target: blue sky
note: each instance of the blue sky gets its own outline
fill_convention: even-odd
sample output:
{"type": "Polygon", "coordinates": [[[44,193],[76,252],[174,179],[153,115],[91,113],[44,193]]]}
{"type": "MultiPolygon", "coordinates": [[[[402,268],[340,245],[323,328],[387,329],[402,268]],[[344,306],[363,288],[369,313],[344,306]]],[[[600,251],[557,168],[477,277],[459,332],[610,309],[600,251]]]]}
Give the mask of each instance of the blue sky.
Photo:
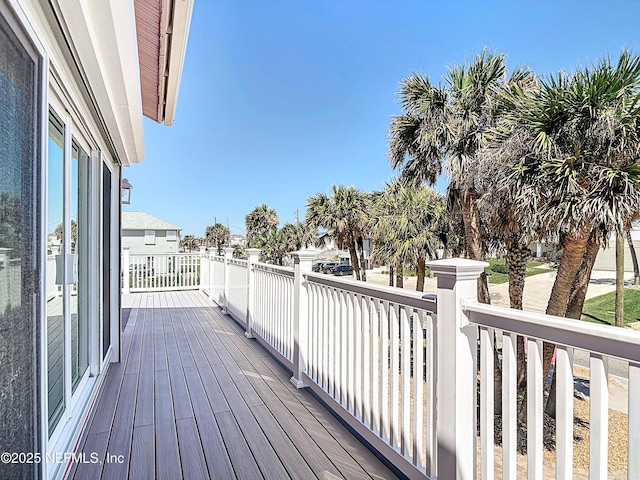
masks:
{"type": "MultiPolygon", "coordinates": [[[[297,209],[302,220],[307,198],[318,192],[328,192],[332,184],[354,185],[365,190],[380,189],[393,173],[386,158],[386,133],[391,117],[401,112],[395,96],[401,79],[419,71],[437,81],[449,66],[469,60],[484,47],[505,53],[509,69],[525,64],[541,75],[582,66],[608,53],[614,57],[625,47],[640,53],[640,2],[536,1],[479,2],[306,0],[196,0],[175,122],[170,128],[145,119],[145,159],[122,173],[133,185],[132,204],[124,209],[144,211],[183,228],[183,234],[204,235],[205,227],[217,221],[229,222],[232,233],[244,233],[244,216],[259,204],[266,203],[278,212],[281,224],[295,219],[297,209]]],[[[446,180],[442,179],[438,187],[445,188],[446,180]]]]}

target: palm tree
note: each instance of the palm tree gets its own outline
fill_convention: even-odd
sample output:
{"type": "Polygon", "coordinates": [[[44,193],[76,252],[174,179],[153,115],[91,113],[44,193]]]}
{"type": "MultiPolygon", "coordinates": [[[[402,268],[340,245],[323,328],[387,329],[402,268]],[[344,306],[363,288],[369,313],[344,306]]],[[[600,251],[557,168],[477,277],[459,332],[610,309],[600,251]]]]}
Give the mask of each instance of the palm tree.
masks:
{"type": "MultiPolygon", "coordinates": [[[[516,177],[521,190],[540,192],[539,215],[548,230],[560,236],[563,253],[547,310],[549,314],[565,316],[571,292],[575,290],[577,274],[590,246],[601,244],[611,231],[623,232],[624,227],[640,205],[640,170],[637,160],[640,152],[638,115],[640,111],[638,92],[640,85],[640,58],[624,51],[615,66],[608,57],[571,75],[561,73],[541,82],[541,88],[514,101],[510,139],[514,139],[523,146],[516,168],[516,177]]],[[[592,263],[584,268],[590,274],[592,263]]]]}
{"type": "Polygon", "coordinates": [[[320,193],[307,199],[307,209],[305,221],[309,228],[316,229],[321,228],[326,230],[328,235],[340,245],[347,245],[356,279],[360,280],[363,266],[358,258],[357,245],[358,239],[365,237],[368,200],[368,195],[353,186],[333,185],[330,196],[320,193]]]}
{"type": "Polygon", "coordinates": [[[262,204],[245,216],[245,222],[247,234],[247,246],[250,248],[261,248],[260,239],[263,235],[271,233],[277,229],[279,222],[277,212],[265,204],[262,204]]]}
{"type": "Polygon", "coordinates": [[[294,223],[287,223],[282,227],[281,231],[287,252],[292,252],[301,250],[303,248],[307,248],[311,245],[313,245],[316,238],[316,232],[304,223],[300,222],[294,223]]]}
{"type": "Polygon", "coordinates": [[[195,237],[192,235],[187,235],[181,239],[180,245],[184,252],[191,252],[198,249],[198,244],[195,237]]]}
{"type": "Polygon", "coordinates": [[[265,231],[256,242],[261,250],[260,256],[262,261],[277,265],[283,265],[284,258],[289,251],[282,229],[274,229],[276,230],[265,231]]]}
{"type": "Polygon", "coordinates": [[[442,219],[444,207],[441,197],[434,191],[424,186],[412,187],[404,181],[396,179],[386,185],[385,189],[374,196],[370,223],[374,244],[374,258],[396,264],[404,264],[410,262],[416,265],[417,273],[417,291],[424,291],[425,269],[426,258],[436,258],[436,250],[439,245],[438,226],[442,219]]]}
{"type": "MultiPolygon", "coordinates": [[[[506,69],[503,55],[491,53],[485,50],[478,54],[471,63],[450,67],[444,79],[447,86],[433,85],[426,75],[416,74],[401,81],[399,99],[404,113],[395,117],[389,127],[389,146],[388,157],[393,168],[402,168],[402,175],[416,183],[423,181],[430,185],[434,184],[444,165],[451,179],[449,189],[455,190],[460,202],[465,231],[465,248],[470,259],[484,260],[485,252],[481,237],[480,217],[477,206],[477,195],[474,177],[474,171],[485,134],[494,122],[492,107],[497,88],[505,79],[506,69]]],[[[490,303],[486,274],[478,280],[478,295],[481,302],[490,303]]]]}
{"type": "Polygon", "coordinates": [[[229,228],[225,225],[219,222],[207,227],[206,226],[205,235],[206,246],[215,246],[217,255],[222,255],[223,251],[222,252],[223,247],[229,243],[230,237],[230,232],[229,228]]]}
{"type": "MultiPolygon", "coordinates": [[[[621,233],[640,206],[639,118],[640,57],[623,51],[615,65],[608,57],[571,74],[560,73],[540,82],[540,89],[512,97],[513,103],[510,116],[511,127],[504,129],[503,144],[513,152],[520,148],[514,177],[522,190],[540,192],[539,215],[546,228],[559,237],[563,253],[546,311],[551,315],[579,317],[596,253],[611,231],[621,233]]],[[[544,369],[549,368],[554,345],[544,344],[544,369]]],[[[548,412],[554,414],[555,403],[553,394],[549,397],[548,412]]]]}

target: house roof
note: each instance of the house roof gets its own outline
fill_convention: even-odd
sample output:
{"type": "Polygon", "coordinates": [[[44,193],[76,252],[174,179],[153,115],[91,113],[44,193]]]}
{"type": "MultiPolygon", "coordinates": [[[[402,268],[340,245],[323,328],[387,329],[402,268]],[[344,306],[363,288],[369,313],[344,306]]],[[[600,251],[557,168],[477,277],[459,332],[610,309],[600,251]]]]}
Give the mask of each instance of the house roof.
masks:
{"type": "Polygon", "coordinates": [[[122,230],[182,230],[181,228],[165,221],[152,216],[144,212],[128,211],[122,211],[122,230]]]}

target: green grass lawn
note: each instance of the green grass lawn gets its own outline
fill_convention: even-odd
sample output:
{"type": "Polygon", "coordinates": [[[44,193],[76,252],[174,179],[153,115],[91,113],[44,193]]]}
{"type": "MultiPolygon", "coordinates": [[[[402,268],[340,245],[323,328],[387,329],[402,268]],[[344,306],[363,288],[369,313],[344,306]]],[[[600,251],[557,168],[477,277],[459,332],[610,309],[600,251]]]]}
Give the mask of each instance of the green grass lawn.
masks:
{"type": "MultiPolygon", "coordinates": [[[[485,270],[485,271],[489,277],[489,283],[498,284],[508,282],[508,275],[505,260],[499,259],[488,259],[487,261],[490,265],[485,270]]],[[[535,268],[545,264],[544,262],[536,261],[532,261],[527,263],[526,277],[552,271],[552,269],[544,268],[535,268]]]]}
{"type": "MultiPolygon", "coordinates": [[[[615,307],[615,292],[611,292],[585,301],[583,308],[582,320],[590,321],[595,323],[615,325],[615,317],[614,313],[615,307]]],[[[636,321],[640,321],[640,289],[624,288],[624,320],[625,324],[636,321]]]]}

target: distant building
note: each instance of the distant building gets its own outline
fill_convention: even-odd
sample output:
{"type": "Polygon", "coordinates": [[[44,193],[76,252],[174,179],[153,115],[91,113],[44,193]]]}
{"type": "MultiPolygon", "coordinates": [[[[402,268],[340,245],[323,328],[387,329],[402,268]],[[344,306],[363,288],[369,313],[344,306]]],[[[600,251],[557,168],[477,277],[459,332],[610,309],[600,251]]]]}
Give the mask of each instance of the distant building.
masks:
{"type": "Polygon", "coordinates": [[[170,253],[179,253],[180,235],[181,228],[143,212],[122,211],[122,234],[121,238],[123,248],[129,247],[131,255],[147,254],[170,253]]]}
{"type": "Polygon", "coordinates": [[[239,245],[241,246],[245,246],[246,244],[245,236],[237,234],[232,234],[230,235],[229,244],[231,246],[239,245]]]}
{"type": "MultiPolygon", "coordinates": [[[[607,248],[599,250],[593,269],[598,270],[615,272],[616,268],[616,259],[615,261],[616,248],[615,244],[616,240],[615,234],[612,234],[609,240],[607,248]]],[[[624,272],[633,272],[633,267],[630,250],[626,239],[625,237],[624,248],[624,272]]],[[[640,255],[640,225],[636,224],[635,227],[631,231],[632,242],[637,255],[640,255]]]]}

